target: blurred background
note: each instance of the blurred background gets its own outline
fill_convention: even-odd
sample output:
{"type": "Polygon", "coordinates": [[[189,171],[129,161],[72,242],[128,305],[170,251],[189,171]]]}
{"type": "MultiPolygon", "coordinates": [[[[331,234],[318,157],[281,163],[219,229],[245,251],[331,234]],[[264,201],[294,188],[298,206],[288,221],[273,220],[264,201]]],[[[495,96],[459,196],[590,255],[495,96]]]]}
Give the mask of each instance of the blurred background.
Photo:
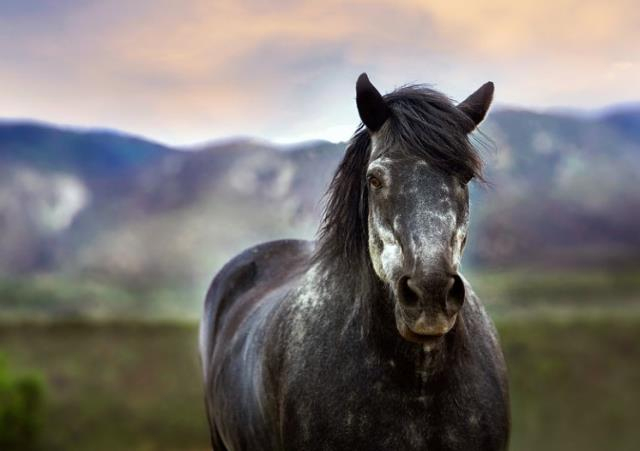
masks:
{"type": "Polygon", "coordinates": [[[513,417],[512,450],[636,450],[640,441],[640,191],[640,10],[633,0],[593,1],[448,1],[386,0],[359,2],[154,0],[74,1],[1,0],[0,9],[0,450],[204,450],[208,445],[196,348],[197,322],[208,283],[222,263],[251,244],[282,237],[312,238],[318,223],[323,192],[359,120],[353,99],[356,76],[365,70],[382,93],[409,82],[426,82],[459,101],[489,79],[496,83],[496,104],[482,128],[488,185],[472,187],[472,228],[463,268],[497,324],[509,367],[513,417]]]}

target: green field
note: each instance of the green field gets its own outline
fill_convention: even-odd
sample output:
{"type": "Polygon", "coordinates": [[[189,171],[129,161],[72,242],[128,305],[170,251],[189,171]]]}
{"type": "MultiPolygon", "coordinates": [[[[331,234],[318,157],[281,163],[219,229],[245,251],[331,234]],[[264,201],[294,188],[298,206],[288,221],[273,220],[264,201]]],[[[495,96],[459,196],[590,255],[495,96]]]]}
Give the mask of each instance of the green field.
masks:
{"type": "MultiPolygon", "coordinates": [[[[70,320],[97,322],[108,321],[195,321],[200,317],[204,293],[207,288],[207,282],[182,285],[159,280],[152,283],[128,285],[94,275],[90,276],[52,274],[21,278],[0,278],[0,324],[24,321],[45,323],[58,320],[70,320]]],[[[464,273],[494,316],[529,314],[533,311],[551,310],[557,312],[564,309],[570,312],[592,310],[620,311],[625,314],[631,309],[640,313],[640,268],[622,270],[617,268],[611,271],[602,270],[548,271],[506,270],[486,272],[469,271],[464,273]]]]}
{"type": "MultiPolygon", "coordinates": [[[[160,289],[140,293],[91,281],[75,284],[57,277],[34,280],[0,281],[0,351],[13,371],[39,375],[45,382],[45,417],[38,447],[45,450],[208,450],[208,439],[201,390],[201,380],[196,349],[196,321],[202,301],[193,293],[160,289]]],[[[640,443],[640,323],[640,271],[612,272],[599,271],[551,273],[517,271],[494,273],[470,273],[468,277],[498,324],[510,374],[513,428],[512,451],[547,450],[580,451],[598,450],[635,451],[640,443]]]]}
{"type": "MultiPolygon", "coordinates": [[[[42,436],[42,450],[104,450],[207,449],[207,438],[196,349],[196,329],[194,325],[59,324],[48,326],[6,326],[0,329],[0,348],[16,368],[42,371],[47,381],[47,415],[42,436]]],[[[640,317],[554,319],[536,317],[500,321],[499,326],[509,367],[513,410],[512,450],[636,450],[639,442],[640,398],[640,317]]]]}

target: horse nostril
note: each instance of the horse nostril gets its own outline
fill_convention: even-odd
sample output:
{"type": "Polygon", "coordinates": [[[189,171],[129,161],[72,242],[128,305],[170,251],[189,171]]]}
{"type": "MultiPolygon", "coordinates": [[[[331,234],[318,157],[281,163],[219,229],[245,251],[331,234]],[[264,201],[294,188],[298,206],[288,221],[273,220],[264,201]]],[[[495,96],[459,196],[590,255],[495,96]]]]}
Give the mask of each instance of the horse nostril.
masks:
{"type": "Polygon", "coordinates": [[[447,294],[446,303],[446,309],[448,314],[452,315],[458,312],[462,306],[464,302],[466,293],[465,292],[464,282],[462,280],[459,275],[453,275],[453,283],[447,294]]]}
{"type": "Polygon", "coordinates": [[[420,294],[416,287],[408,276],[404,276],[399,279],[398,285],[398,294],[399,300],[402,304],[409,305],[413,305],[417,304],[420,299],[420,294]]]}

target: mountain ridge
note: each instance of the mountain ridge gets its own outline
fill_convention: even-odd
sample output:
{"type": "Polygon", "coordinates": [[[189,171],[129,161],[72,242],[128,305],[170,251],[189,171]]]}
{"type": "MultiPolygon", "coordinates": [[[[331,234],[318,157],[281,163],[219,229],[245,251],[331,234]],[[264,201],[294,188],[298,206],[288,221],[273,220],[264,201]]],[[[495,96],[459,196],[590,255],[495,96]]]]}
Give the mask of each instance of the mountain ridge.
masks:
{"type": "MultiPolygon", "coordinates": [[[[312,238],[321,214],[321,199],[347,144],[316,140],[285,146],[254,138],[235,138],[186,147],[169,146],[127,134],[92,129],[77,131],[67,127],[0,121],[0,270],[7,275],[64,271],[98,274],[130,282],[166,277],[182,280],[205,280],[216,267],[245,246],[268,239],[287,237],[312,238]]],[[[640,243],[635,232],[640,225],[640,197],[636,188],[640,171],[640,108],[609,112],[597,118],[504,109],[493,112],[481,129],[495,143],[495,152],[486,155],[486,174],[493,188],[472,190],[473,222],[466,264],[472,266],[580,265],[623,265],[640,263],[640,243]]]]}

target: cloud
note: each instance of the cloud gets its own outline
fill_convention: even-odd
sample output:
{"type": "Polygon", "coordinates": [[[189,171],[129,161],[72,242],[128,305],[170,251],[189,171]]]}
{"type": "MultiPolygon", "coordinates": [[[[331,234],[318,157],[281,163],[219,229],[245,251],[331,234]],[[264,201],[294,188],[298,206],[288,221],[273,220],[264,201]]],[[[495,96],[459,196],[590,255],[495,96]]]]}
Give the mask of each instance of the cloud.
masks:
{"type": "Polygon", "coordinates": [[[138,132],[171,142],[195,141],[232,134],[250,134],[282,139],[310,136],[333,138],[358,122],[353,103],[353,82],[359,72],[366,70],[383,91],[407,82],[430,82],[454,97],[461,98],[487,79],[496,81],[500,102],[536,106],[592,107],[640,97],[638,82],[640,66],[633,61],[639,37],[640,11],[631,0],[600,2],[589,0],[521,1],[493,0],[484,2],[395,0],[342,2],[338,0],[277,2],[255,1],[161,0],[76,1],[44,2],[13,0],[0,5],[0,52],[3,113],[7,116],[27,116],[74,124],[111,126],[138,132]]]}

